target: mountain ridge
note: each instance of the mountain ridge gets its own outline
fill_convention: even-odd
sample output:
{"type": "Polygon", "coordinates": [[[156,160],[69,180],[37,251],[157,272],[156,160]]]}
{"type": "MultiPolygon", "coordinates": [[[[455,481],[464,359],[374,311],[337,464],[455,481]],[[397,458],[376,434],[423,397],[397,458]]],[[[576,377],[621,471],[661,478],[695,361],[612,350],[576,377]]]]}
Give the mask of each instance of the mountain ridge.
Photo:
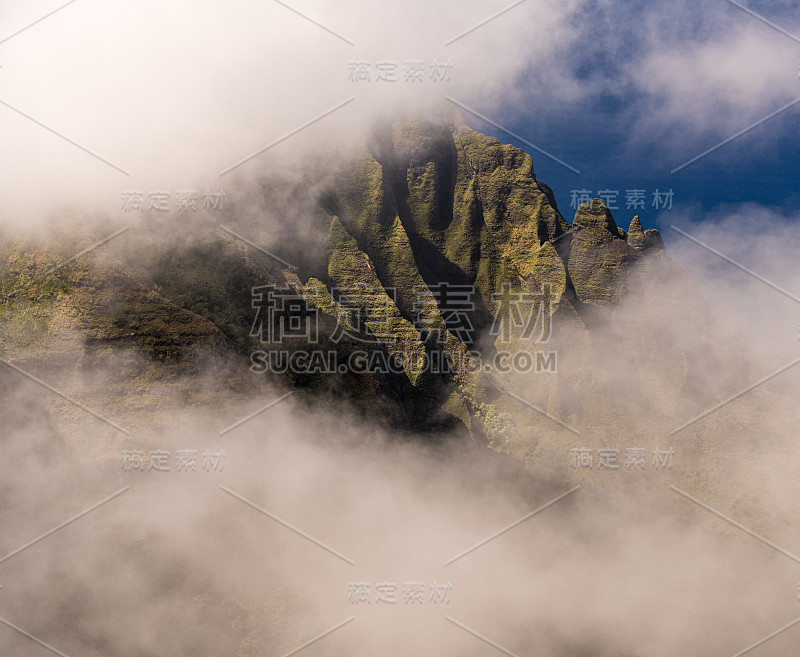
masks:
{"type": "MultiPolygon", "coordinates": [[[[172,381],[191,390],[201,362],[221,363],[223,389],[253,392],[273,384],[337,396],[390,427],[428,437],[462,427],[473,439],[503,451],[525,454],[543,447],[562,452],[570,435],[621,431],[635,435],[653,433],[653,425],[678,426],[690,411],[706,408],[751,379],[747,366],[713,335],[718,328],[707,307],[654,229],[643,230],[637,215],[624,231],[600,198],[577,207],[572,225],[562,217],[550,188],[536,178],[531,157],[523,151],[474,131],[458,117],[438,122],[399,120],[378,127],[363,154],[331,173],[323,186],[302,180],[284,188],[279,208],[295,198],[309,217],[302,238],[273,242],[257,210],[224,214],[225,231],[207,216],[191,231],[159,234],[160,226],[143,224],[137,234],[25,288],[3,304],[5,358],[53,361],[59,334],[72,335],[72,364],[83,367],[119,352],[136,365],[140,383],[172,381]],[[254,305],[254,290],[271,286],[302,301],[296,322],[313,315],[321,328],[319,342],[268,343],[253,324],[271,316],[266,333],[278,335],[280,317],[254,305]],[[253,353],[265,354],[259,364],[285,349],[335,351],[337,364],[334,372],[277,372],[258,378],[253,353]],[[347,361],[364,350],[385,364],[395,357],[400,365],[390,371],[351,371],[347,361]],[[463,310],[444,308],[442,293],[449,288],[473,291],[463,310]],[[504,354],[533,364],[526,372],[498,372],[495,360],[504,354]],[[286,258],[275,260],[235,237],[240,235],[286,258]],[[369,325],[377,303],[383,313],[383,328],[369,325]],[[525,300],[507,308],[509,293],[525,300]],[[26,339],[18,337],[31,326],[40,326],[26,339]],[[663,330],[665,318],[681,330],[663,330]],[[346,291],[360,289],[361,299],[346,291]]],[[[6,294],[33,281],[60,259],[29,242],[5,247],[0,282],[6,294]]],[[[94,391],[121,412],[129,402],[120,385],[94,391]]],[[[267,206],[277,198],[269,184],[254,192],[267,206]]],[[[70,252],[62,240],[60,254],[70,252]]]]}

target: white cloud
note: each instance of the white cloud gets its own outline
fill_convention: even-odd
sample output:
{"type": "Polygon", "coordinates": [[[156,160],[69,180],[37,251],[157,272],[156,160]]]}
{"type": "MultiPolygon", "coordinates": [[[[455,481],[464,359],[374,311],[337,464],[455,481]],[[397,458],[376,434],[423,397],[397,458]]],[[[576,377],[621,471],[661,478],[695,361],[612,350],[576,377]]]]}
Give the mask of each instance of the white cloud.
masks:
{"type": "Polygon", "coordinates": [[[651,14],[646,55],[640,61],[628,63],[627,70],[637,89],[645,95],[644,102],[647,108],[642,117],[643,126],[650,130],[667,129],[680,131],[679,142],[695,140],[699,135],[725,138],[773,112],[800,95],[797,74],[797,43],[742,12],[719,11],[715,21],[698,36],[691,28],[691,23],[703,20],[687,9],[673,16],[663,9],[651,14]],[[659,28],[666,22],[672,22],[677,31],[686,24],[685,32],[677,38],[670,32],[665,36],[659,28]]]}
{"type": "Polygon", "coordinates": [[[687,270],[718,318],[738,323],[744,333],[759,351],[787,358],[796,357],[800,328],[800,304],[787,295],[800,298],[800,276],[795,263],[800,243],[796,228],[800,217],[798,213],[783,213],[754,203],[734,207],[722,207],[705,217],[701,223],[688,223],[685,218],[674,220],[677,227],[737,263],[739,267],[671,230],[665,230],[665,236],[670,242],[670,252],[687,270]],[[741,269],[749,269],[752,275],[741,269]]]}
{"type": "MultiPolygon", "coordinates": [[[[698,146],[710,147],[797,96],[797,43],[726,3],[700,7],[688,2],[641,7],[615,1],[592,5],[585,1],[528,0],[448,45],[444,45],[510,6],[505,0],[425,3],[418,0],[394,6],[351,0],[334,4],[311,0],[289,2],[302,16],[276,2],[240,0],[225,4],[182,1],[167,4],[148,0],[131,5],[111,5],[88,1],[75,2],[0,46],[2,100],[131,175],[127,176],[5,106],[0,106],[0,135],[6,155],[0,167],[0,188],[7,221],[72,208],[117,212],[122,189],[171,189],[224,186],[218,173],[353,97],[353,101],[237,170],[247,176],[271,166],[284,168],[297,154],[341,151],[358,143],[375,119],[397,109],[424,111],[442,106],[446,94],[507,126],[531,126],[525,134],[546,146],[561,143],[567,113],[594,115],[601,93],[625,98],[624,110],[603,120],[624,122],[631,143],[617,145],[622,150],[658,140],[662,155],[690,156],[698,146]],[[426,62],[424,83],[403,83],[402,64],[410,59],[426,62]],[[348,66],[354,59],[370,62],[372,82],[349,82],[348,66]],[[377,61],[396,61],[398,83],[375,82],[377,61]],[[450,81],[437,83],[429,78],[432,62],[451,62],[450,81]]],[[[59,6],[38,0],[3,9],[4,38],[59,6]]],[[[789,11],[769,17],[790,31],[800,31],[789,11]]],[[[747,147],[770,147],[765,125],[747,147]]],[[[478,129],[488,127],[466,115],[478,129]]]]}
{"type": "MultiPolygon", "coordinates": [[[[96,202],[101,211],[116,210],[122,188],[178,188],[193,184],[219,184],[219,172],[354,96],[355,100],[262,157],[247,168],[283,162],[299,151],[342,148],[358,139],[376,117],[405,106],[419,111],[439,105],[446,94],[488,112],[514,97],[514,79],[531,61],[548,62],[563,43],[566,16],[581,0],[558,6],[551,0],[530,0],[446,47],[450,40],[508,6],[505,2],[439,3],[433,6],[418,1],[390,7],[360,2],[325,3],[299,0],[290,4],[304,17],[277,3],[242,0],[226,4],[182,1],[168,4],[147,0],[126,6],[77,1],[1,45],[4,85],[1,99],[97,156],[91,155],[6,107],[0,107],[0,135],[7,155],[0,169],[0,188],[9,216],[33,214],[57,204],[96,202]],[[349,82],[348,67],[352,60],[370,61],[372,82],[349,82]],[[404,83],[402,64],[409,59],[425,62],[424,82],[404,83]],[[378,60],[396,61],[398,83],[376,82],[378,60]],[[451,62],[450,82],[434,82],[430,77],[433,62],[451,62]],[[129,177],[100,161],[98,156],[129,173],[129,177]]],[[[53,10],[52,3],[39,1],[5,10],[6,36],[53,10]]]]}

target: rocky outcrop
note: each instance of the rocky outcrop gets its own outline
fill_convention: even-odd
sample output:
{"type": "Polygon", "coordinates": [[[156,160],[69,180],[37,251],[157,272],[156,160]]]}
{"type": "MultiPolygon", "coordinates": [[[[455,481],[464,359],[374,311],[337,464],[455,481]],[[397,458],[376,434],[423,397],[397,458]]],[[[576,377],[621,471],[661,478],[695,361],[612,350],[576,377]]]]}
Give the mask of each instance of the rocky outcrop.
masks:
{"type": "MultiPolygon", "coordinates": [[[[514,453],[563,449],[571,428],[591,433],[642,432],[652,429],[652,413],[665,422],[682,416],[687,405],[718,400],[741,373],[730,354],[715,344],[713,320],[683,271],[666,253],[660,235],[634,217],[625,232],[600,198],[578,207],[571,225],[561,214],[549,187],[537,179],[529,154],[472,130],[458,117],[438,122],[399,121],[382,126],[360,156],[331,175],[312,210],[310,244],[321,246],[297,268],[267,257],[214,226],[192,246],[176,247],[167,240],[143,249],[133,245],[112,265],[102,261],[31,287],[23,298],[4,305],[7,330],[1,343],[7,356],[39,353],[68,334],[80,343],[81,363],[123,348],[154,364],[140,379],[179,375],[200,359],[233,357],[246,372],[247,359],[255,348],[267,354],[285,349],[280,343],[266,345],[251,330],[253,310],[253,288],[274,284],[302,301],[297,324],[313,314],[319,322],[320,341],[292,347],[334,352],[340,363],[362,351],[370,362],[398,364],[384,371],[282,372],[276,378],[293,386],[347,397],[365,413],[377,413],[394,427],[421,433],[460,426],[475,439],[514,453]],[[13,339],[15,325],[37,314],[35,335],[26,342],[13,339]]],[[[2,288],[8,289],[31,277],[30,267],[7,250],[2,288]]],[[[312,185],[302,180],[285,197],[299,199],[312,185]]],[[[291,259],[302,254],[302,244],[293,241],[291,259]]],[[[241,230],[256,240],[256,231],[241,230]]]]}

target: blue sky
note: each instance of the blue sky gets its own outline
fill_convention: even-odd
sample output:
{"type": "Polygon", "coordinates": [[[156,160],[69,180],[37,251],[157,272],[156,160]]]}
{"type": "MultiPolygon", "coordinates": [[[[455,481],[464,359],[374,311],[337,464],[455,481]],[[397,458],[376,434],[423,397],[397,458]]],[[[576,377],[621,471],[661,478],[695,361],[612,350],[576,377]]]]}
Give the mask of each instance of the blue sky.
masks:
{"type": "MultiPolygon", "coordinates": [[[[681,210],[695,218],[724,204],[757,203],[782,211],[796,208],[800,199],[798,183],[800,175],[800,119],[800,106],[790,109],[767,124],[760,126],[674,174],[672,170],[720,142],[719,138],[711,134],[704,140],[698,139],[694,150],[687,149],[683,158],[671,157],[661,151],[657,142],[638,145],[627,143],[626,118],[597,109],[603,106],[596,104],[591,107],[576,109],[564,127],[550,126],[549,134],[557,135],[552,145],[541,147],[580,170],[579,175],[533,151],[536,175],[553,188],[562,213],[570,220],[574,212],[572,190],[618,191],[616,216],[620,224],[626,224],[632,212],[637,213],[646,225],[669,223],[669,212],[653,207],[653,193],[672,190],[674,210],[681,210]],[[646,190],[647,196],[644,209],[626,210],[626,189],[646,190]],[[762,140],[771,141],[775,147],[767,150],[758,146],[762,140]]],[[[531,152],[531,148],[490,125],[484,131],[531,152]]],[[[524,137],[529,126],[512,124],[508,128],[524,137]]],[[[525,138],[538,145],[548,142],[540,140],[525,138]]]]}
{"type": "MultiPolygon", "coordinates": [[[[676,216],[698,222],[708,212],[730,205],[754,203],[781,213],[791,212],[800,202],[800,102],[679,171],[670,172],[800,97],[800,44],[775,27],[800,36],[800,4],[787,2],[749,2],[746,7],[775,25],[771,26],[724,0],[712,0],[699,7],[678,1],[660,7],[621,2],[581,4],[567,21],[581,38],[570,40],[567,48],[552,53],[566,73],[564,86],[581,85],[584,93],[571,92],[562,98],[538,91],[542,77],[535,62],[517,78],[517,86],[535,88],[500,125],[579,170],[580,175],[540,154],[506,132],[467,114],[469,124],[532,153],[537,176],[553,188],[562,214],[572,220],[572,190],[618,190],[618,210],[613,213],[624,228],[635,211],[646,225],[666,229],[676,216]],[[647,190],[645,209],[626,209],[626,193],[630,189],[647,190]],[[656,190],[673,192],[672,210],[652,207],[653,194],[656,190]],[[742,61],[748,62],[749,69],[736,72],[742,61]],[[655,70],[655,80],[646,79],[655,70]]],[[[477,105],[474,109],[493,119],[477,105]]]]}

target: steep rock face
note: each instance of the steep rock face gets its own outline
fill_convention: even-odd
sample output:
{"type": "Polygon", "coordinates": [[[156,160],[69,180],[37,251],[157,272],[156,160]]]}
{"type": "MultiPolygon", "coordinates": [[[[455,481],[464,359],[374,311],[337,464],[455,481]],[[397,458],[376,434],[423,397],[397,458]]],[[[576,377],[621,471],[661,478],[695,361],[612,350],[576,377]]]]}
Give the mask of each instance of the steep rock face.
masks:
{"type": "Polygon", "coordinates": [[[535,179],[530,155],[473,131],[464,125],[423,125],[401,122],[395,125],[390,137],[378,134],[371,150],[383,168],[387,185],[392,191],[394,202],[393,206],[411,240],[417,261],[426,279],[432,282],[446,281],[474,283],[485,297],[496,290],[497,279],[509,267],[525,269],[525,260],[533,255],[543,243],[564,233],[568,226],[555,207],[550,190],[535,179]]]}
{"type": "Polygon", "coordinates": [[[395,292],[399,311],[417,329],[421,306],[427,314],[424,325],[451,328],[440,295],[421,304],[414,291],[435,292],[441,284],[474,286],[476,293],[470,319],[476,331],[473,338],[449,329],[443,343],[433,343],[420,332],[428,354],[443,351],[454,373],[439,372],[444,385],[439,403],[447,411],[459,397],[457,416],[475,437],[525,460],[564,459],[577,429],[589,444],[609,436],[631,436],[630,440],[652,440],[752,382],[752,366],[727,346],[736,340],[718,340],[720,330],[686,274],[666,253],[658,230],[644,230],[636,216],[626,232],[599,198],[578,208],[571,226],[561,215],[548,187],[536,179],[529,155],[473,131],[457,120],[450,124],[397,123],[378,134],[370,150],[334,191],[342,223],[374,264],[379,283],[395,292]],[[539,329],[526,336],[523,325],[513,326],[508,337],[492,330],[505,311],[501,295],[506,288],[529,299],[516,307],[522,319],[540,316],[550,329],[546,337],[539,329]],[[527,371],[485,371],[496,353],[529,355],[536,365],[527,371]],[[374,201],[370,212],[345,191],[353,188],[374,201]]]}
{"type": "Polygon", "coordinates": [[[647,243],[638,215],[632,219],[628,232],[627,230],[627,240],[628,244],[632,249],[639,250],[646,248],[647,243]]]}
{"type": "MultiPolygon", "coordinates": [[[[121,252],[113,267],[99,262],[40,283],[5,305],[6,328],[0,345],[11,358],[45,353],[47,341],[70,340],[80,345],[81,361],[124,348],[163,368],[137,374],[141,380],[176,377],[198,359],[232,358],[246,374],[247,359],[255,348],[270,355],[286,345],[264,344],[253,332],[252,290],[272,284],[303,300],[303,316],[318,315],[321,342],[292,348],[328,350],[345,359],[362,350],[370,358],[397,360],[393,371],[283,372],[268,380],[348,397],[366,413],[378,413],[394,427],[420,432],[462,425],[474,438],[520,456],[561,453],[573,429],[589,436],[616,433],[642,434],[684,418],[692,410],[717,401],[748,376],[747,368],[714,339],[715,323],[683,271],[664,250],[660,235],[633,218],[626,233],[599,198],[578,207],[571,226],[560,214],[550,189],[536,178],[529,154],[476,132],[456,118],[448,122],[399,121],[380,127],[361,156],[332,174],[312,213],[308,244],[323,245],[298,269],[266,256],[211,225],[203,238],[180,248],[167,242],[121,252]],[[91,301],[77,303],[87,285],[93,290],[91,301]],[[24,339],[20,326],[32,327],[24,339]]],[[[8,291],[31,276],[13,249],[5,254],[3,289],[8,291]]],[[[285,197],[298,199],[310,185],[302,182],[285,197]]],[[[269,198],[277,185],[260,187],[269,198]]],[[[241,386],[228,376],[226,387],[241,386]]],[[[225,221],[237,227],[235,215],[225,221]]]]}
{"type": "Polygon", "coordinates": [[[619,228],[608,207],[598,198],[577,208],[572,226],[561,216],[549,188],[536,179],[530,157],[520,150],[475,132],[458,120],[440,124],[400,121],[377,130],[369,152],[345,172],[326,197],[326,206],[365,255],[358,262],[372,263],[368,277],[390,294],[411,333],[417,329],[416,343],[430,354],[442,352],[452,371],[430,372],[419,381],[442,380],[440,406],[450,408],[457,393],[472,420],[465,423],[473,434],[500,448],[525,451],[564,433],[554,418],[581,424],[588,431],[646,432],[645,411],[657,410],[661,422],[680,415],[684,406],[719,396],[707,351],[713,323],[703,303],[679,267],[666,254],[658,231],[644,230],[635,216],[627,232],[619,228]],[[474,333],[453,330],[441,293],[442,285],[474,288],[475,294],[468,317],[474,333]],[[534,371],[486,371],[495,354],[521,354],[535,363],[534,371]],[[520,413],[520,397],[546,413],[520,413]],[[662,321],[655,308],[670,307],[671,321],[662,321]],[[657,372],[648,365],[654,360],[663,363],[657,372]],[[519,297],[510,309],[508,295],[519,297]],[[666,332],[664,326],[679,326],[680,330],[666,332]]]}
{"type": "Polygon", "coordinates": [[[568,261],[568,271],[578,298],[581,302],[602,305],[618,301],[626,273],[626,267],[632,258],[631,249],[616,224],[609,210],[598,198],[590,203],[584,203],[577,210],[573,225],[573,232],[568,261]]]}
{"type": "Polygon", "coordinates": [[[400,122],[376,134],[369,155],[364,155],[326,200],[331,213],[337,215],[372,261],[382,284],[397,291],[397,305],[408,319],[414,318],[415,288],[433,287],[443,282],[455,285],[474,285],[479,294],[474,318],[480,328],[491,322],[491,297],[503,280],[514,281],[529,274],[537,259],[537,252],[543,243],[561,236],[569,227],[555,206],[551,190],[534,178],[531,158],[522,151],[475,132],[463,124],[441,125],[400,122]]]}

